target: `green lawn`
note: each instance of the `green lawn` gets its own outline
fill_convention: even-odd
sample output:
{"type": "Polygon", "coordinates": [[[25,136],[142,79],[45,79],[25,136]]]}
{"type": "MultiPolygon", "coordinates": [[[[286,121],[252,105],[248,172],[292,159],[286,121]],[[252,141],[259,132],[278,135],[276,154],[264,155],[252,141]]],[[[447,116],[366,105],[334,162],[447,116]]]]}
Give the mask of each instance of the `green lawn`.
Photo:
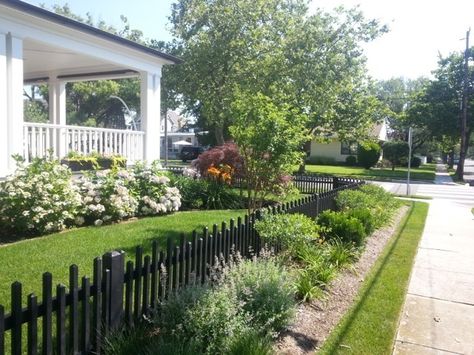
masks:
{"type": "MultiPolygon", "coordinates": [[[[339,176],[356,177],[364,179],[382,180],[399,179],[406,179],[407,175],[407,168],[399,167],[393,171],[390,169],[377,169],[373,168],[369,169],[365,169],[362,167],[336,166],[317,165],[306,165],[306,171],[313,173],[339,176]]],[[[422,180],[433,181],[435,177],[436,164],[426,164],[416,168],[411,169],[411,179],[416,180],[422,180]]]]}
{"type": "Polygon", "coordinates": [[[53,276],[53,284],[62,283],[67,285],[69,265],[76,264],[79,268],[79,275],[85,275],[92,276],[92,263],[94,258],[114,249],[126,251],[128,256],[133,256],[136,245],[142,245],[147,253],[151,251],[151,244],[153,240],[158,240],[161,246],[165,246],[167,237],[179,238],[181,233],[191,233],[194,229],[201,230],[205,227],[211,227],[215,223],[219,224],[245,214],[245,210],[216,210],[210,211],[178,212],[170,215],[146,218],[118,224],[99,227],[85,227],[43,237],[23,241],[8,245],[0,246],[0,304],[4,305],[8,312],[10,305],[10,289],[11,283],[17,280],[23,283],[23,291],[24,295],[34,292],[41,296],[41,278],[43,273],[47,271],[51,272],[53,276]]]}
{"type": "Polygon", "coordinates": [[[409,213],[400,224],[397,234],[388,244],[364,282],[352,308],[346,314],[324,344],[319,354],[391,354],[394,341],[411,271],[416,253],[418,244],[422,234],[428,209],[428,204],[420,202],[412,202],[409,213]]]}

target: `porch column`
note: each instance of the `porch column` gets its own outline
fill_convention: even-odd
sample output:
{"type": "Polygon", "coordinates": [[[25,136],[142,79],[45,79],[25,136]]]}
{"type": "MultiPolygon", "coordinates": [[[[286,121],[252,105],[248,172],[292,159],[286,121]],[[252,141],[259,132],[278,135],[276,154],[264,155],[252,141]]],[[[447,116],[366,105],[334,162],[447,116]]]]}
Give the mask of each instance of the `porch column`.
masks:
{"type": "Polygon", "coordinates": [[[6,34],[0,34],[0,177],[5,176],[8,172],[8,143],[7,141],[8,133],[6,128],[8,123],[7,116],[7,79],[6,38],[6,34]]]}
{"type": "MultiPolygon", "coordinates": [[[[50,79],[48,83],[49,95],[49,117],[50,123],[57,125],[64,126],[66,125],[66,82],[57,79],[55,75],[50,75],[50,79]]],[[[59,158],[63,158],[67,154],[66,139],[67,130],[63,127],[55,130],[55,134],[53,136],[53,143],[54,155],[59,158]]]]}
{"type": "Polygon", "coordinates": [[[141,130],[145,132],[144,145],[144,159],[149,163],[160,159],[160,131],[161,99],[160,95],[161,85],[161,69],[160,67],[156,73],[142,72],[141,74],[141,89],[140,93],[141,107],[141,130]]]}
{"type": "Polygon", "coordinates": [[[23,69],[23,43],[22,39],[15,37],[9,33],[3,37],[5,42],[6,79],[6,95],[6,127],[6,136],[7,148],[7,172],[13,172],[15,168],[15,162],[11,157],[15,154],[19,154],[23,156],[23,69]]]}

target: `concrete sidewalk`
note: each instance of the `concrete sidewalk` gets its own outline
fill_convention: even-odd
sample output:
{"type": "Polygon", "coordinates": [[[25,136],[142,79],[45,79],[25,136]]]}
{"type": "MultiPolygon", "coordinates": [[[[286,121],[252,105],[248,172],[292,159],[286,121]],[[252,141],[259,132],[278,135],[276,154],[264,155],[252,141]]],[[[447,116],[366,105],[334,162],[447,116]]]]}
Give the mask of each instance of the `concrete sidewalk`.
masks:
{"type": "MultiPolygon", "coordinates": [[[[468,207],[457,202],[435,198],[431,202],[425,228],[415,261],[394,348],[394,354],[474,354],[474,217],[468,207]]],[[[450,184],[448,177],[440,174],[438,183],[450,184]]]]}

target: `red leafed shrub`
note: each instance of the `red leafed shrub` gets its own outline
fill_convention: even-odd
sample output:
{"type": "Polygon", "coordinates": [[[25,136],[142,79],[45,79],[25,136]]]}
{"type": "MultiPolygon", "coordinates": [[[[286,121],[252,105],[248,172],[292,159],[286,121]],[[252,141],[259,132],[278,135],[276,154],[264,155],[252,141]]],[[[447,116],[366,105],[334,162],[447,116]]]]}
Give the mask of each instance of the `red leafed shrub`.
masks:
{"type": "Polygon", "coordinates": [[[231,141],[220,146],[217,146],[199,155],[199,157],[192,163],[202,176],[208,176],[208,169],[212,167],[218,167],[226,165],[230,166],[233,170],[233,176],[241,177],[243,172],[243,159],[236,144],[231,141]]]}

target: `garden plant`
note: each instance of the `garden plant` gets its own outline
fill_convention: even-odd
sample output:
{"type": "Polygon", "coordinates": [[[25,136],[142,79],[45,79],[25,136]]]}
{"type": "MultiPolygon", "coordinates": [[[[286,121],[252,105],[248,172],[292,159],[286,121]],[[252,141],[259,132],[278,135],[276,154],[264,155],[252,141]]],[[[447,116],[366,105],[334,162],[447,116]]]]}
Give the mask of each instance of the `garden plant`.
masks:
{"type": "Polygon", "coordinates": [[[137,163],[134,169],[126,169],[96,170],[86,173],[80,179],[72,179],[71,171],[57,160],[50,157],[34,159],[29,165],[25,165],[21,159],[17,159],[18,165],[17,170],[4,181],[0,183],[0,241],[4,242],[20,238],[36,236],[63,230],[68,227],[90,224],[98,225],[137,216],[164,214],[179,210],[181,203],[181,196],[177,188],[170,186],[170,179],[155,167],[146,167],[137,163]]]}

